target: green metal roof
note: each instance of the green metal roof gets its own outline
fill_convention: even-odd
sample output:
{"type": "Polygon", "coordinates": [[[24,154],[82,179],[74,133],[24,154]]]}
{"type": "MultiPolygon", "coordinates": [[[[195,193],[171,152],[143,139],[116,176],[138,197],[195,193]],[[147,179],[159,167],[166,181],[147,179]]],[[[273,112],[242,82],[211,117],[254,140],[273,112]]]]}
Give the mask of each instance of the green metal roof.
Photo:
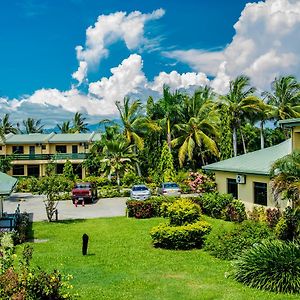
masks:
{"type": "Polygon", "coordinates": [[[54,143],[80,143],[96,141],[101,139],[101,133],[90,132],[92,133],[77,133],[71,134],[73,133],[67,134],[54,133],[44,134],[37,133],[31,134],[9,134],[5,136],[5,142],[1,141],[0,140],[1,144],[5,143],[6,144],[15,145],[20,144],[31,144],[54,143]]]}
{"type": "Polygon", "coordinates": [[[284,127],[291,127],[300,126],[300,118],[296,118],[292,119],[280,120],[279,123],[281,125],[284,127]]]}
{"type": "Polygon", "coordinates": [[[218,162],[202,167],[206,170],[231,172],[244,174],[248,174],[269,175],[270,169],[273,163],[280,158],[291,153],[292,151],[292,145],[291,138],[277,145],[260,150],[249,153],[218,162]]]}
{"type": "Polygon", "coordinates": [[[1,172],[0,173],[0,196],[9,195],[10,195],[17,182],[17,179],[1,172]]]}

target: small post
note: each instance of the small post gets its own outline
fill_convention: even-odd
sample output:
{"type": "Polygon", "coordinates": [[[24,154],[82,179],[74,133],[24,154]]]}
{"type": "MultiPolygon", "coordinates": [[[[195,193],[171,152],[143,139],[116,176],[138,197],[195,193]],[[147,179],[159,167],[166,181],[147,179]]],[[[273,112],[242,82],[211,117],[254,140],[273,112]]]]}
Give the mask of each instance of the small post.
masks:
{"type": "Polygon", "coordinates": [[[55,213],[55,220],[58,221],[58,210],[56,208],[55,213]]]}
{"type": "Polygon", "coordinates": [[[87,254],[88,242],[89,238],[87,234],[83,234],[82,239],[82,254],[85,255],[87,254]]]}

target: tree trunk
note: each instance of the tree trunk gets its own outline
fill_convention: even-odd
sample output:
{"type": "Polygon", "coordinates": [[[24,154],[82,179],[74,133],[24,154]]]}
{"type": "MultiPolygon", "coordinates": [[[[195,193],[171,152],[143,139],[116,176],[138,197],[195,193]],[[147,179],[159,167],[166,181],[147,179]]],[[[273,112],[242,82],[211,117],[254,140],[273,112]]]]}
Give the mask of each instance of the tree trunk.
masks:
{"type": "MultiPolygon", "coordinates": [[[[138,162],[135,162],[137,173],[140,178],[142,176],[140,166],[138,162]]],[[[135,144],[133,148],[134,149],[134,153],[137,154],[137,147],[135,144]]]]}
{"type": "Polygon", "coordinates": [[[234,156],[237,156],[237,134],[236,127],[233,127],[233,146],[234,156]]]}
{"type": "Polygon", "coordinates": [[[168,117],[167,122],[167,141],[169,148],[170,152],[171,150],[171,134],[170,125],[170,121],[168,117]]]}
{"type": "Polygon", "coordinates": [[[260,137],[261,145],[261,149],[264,149],[264,123],[262,120],[260,123],[260,137]]]}
{"type": "Polygon", "coordinates": [[[117,180],[117,184],[119,188],[120,186],[120,179],[119,172],[116,171],[117,180]]]}
{"type": "Polygon", "coordinates": [[[243,146],[244,154],[248,153],[247,152],[246,144],[245,143],[244,136],[241,129],[240,128],[240,132],[243,146]]]}

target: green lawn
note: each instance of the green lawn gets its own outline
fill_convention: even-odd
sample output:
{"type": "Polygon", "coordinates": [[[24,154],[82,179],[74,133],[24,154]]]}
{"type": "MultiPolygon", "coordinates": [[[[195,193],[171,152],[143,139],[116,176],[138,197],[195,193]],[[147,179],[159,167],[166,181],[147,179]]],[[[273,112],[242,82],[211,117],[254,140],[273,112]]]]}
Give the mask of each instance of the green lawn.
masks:
{"type": "MultiPolygon", "coordinates": [[[[48,223],[40,222],[33,225],[34,239],[49,239],[49,242],[32,244],[34,248],[33,263],[49,270],[56,268],[65,273],[73,274],[74,278],[72,282],[75,290],[81,295],[80,299],[157,299],[170,300],[178,299],[182,300],[191,299],[226,299],[230,300],[253,299],[300,299],[296,296],[274,294],[248,288],[236,282],[231,278],[226,278],[225,273],[231,270],[231,264],[214,258],[202,250],[182,251],[175,251],[155,249],[151,246],[151,240],[148,231],[163,220],[158,218],[143,220],[131,219],[120,217],[56,223],[48,223]],[[89,250],[89,256],[81,256],[81,238],[83,233],[87,233],[90,237],[89,250]]],[[[212,219],[208,220],[214,224],[214,230],[222,226],[233,226],[229,223],[212,219]]]]}

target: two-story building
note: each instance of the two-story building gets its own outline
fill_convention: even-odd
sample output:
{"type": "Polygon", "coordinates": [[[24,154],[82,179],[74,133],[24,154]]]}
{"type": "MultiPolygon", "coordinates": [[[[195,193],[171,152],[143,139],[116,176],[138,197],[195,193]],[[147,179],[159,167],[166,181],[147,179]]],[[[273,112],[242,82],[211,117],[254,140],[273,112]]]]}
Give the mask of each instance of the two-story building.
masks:
{"type": "Polygon", "coordinates": [[[255,204],[274,207],[276,204],[273,197],[270,186],[270,170],[273,163],[277,160],[291,153],[295,150],[300,150],[300,118],[280,121],[279,124],[285,128],[291,129],[291,138],[277,145],[235,157],[202,167],[204,169],[214,172],[217,185],[217,190],[221,193],[230,193],[236,198],[241,199],[249,210],[255,204]]]}
{"type": "Polygon", "coordinates": [[[57,168],[56,172],[60,175],[63,171],[63,167],[66,161],[70,160],[73,166],[74,171],[80,178],[84,178],[86,173],[81,164],[87,156],[93,142],[101,140],[101,133],[90,132],[92,133],[84,133],[64,134],[54,133],[42,134],[38,133],[30,134],[7,134],[4,141],[0,140],[0,155],[5,156],[12,155],[12,164],[13,166],[9,174],[13,176],[34,176],[38,177],[45,176],[46,165],[53,160],[56,164],[57,168]]]}

